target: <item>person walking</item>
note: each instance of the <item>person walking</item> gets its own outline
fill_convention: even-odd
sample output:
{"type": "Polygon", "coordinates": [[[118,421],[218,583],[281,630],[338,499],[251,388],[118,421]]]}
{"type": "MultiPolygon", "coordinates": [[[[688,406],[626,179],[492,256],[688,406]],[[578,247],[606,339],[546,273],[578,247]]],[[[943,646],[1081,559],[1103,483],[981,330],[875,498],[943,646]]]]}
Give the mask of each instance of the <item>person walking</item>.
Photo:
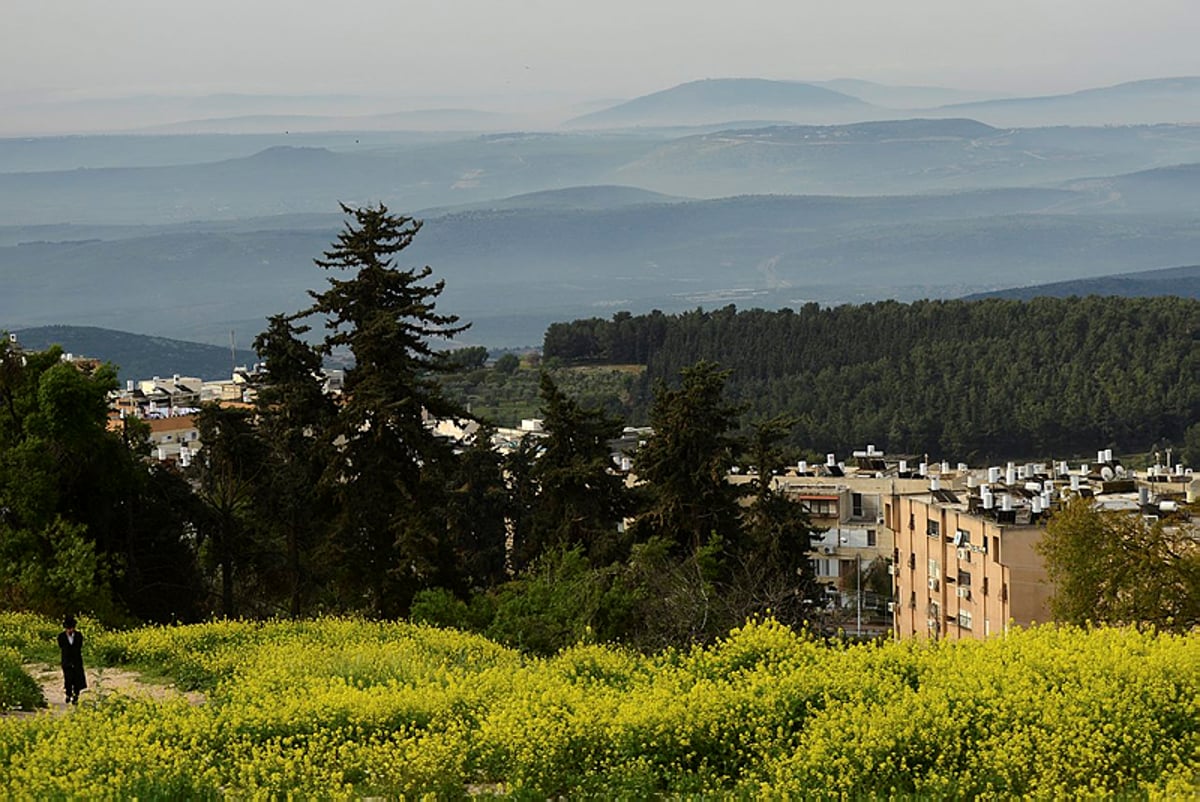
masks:
{"type": "Polygon", "coordinates": [[[75,629],[77,622],[73,616],[67,615],[63,621],[64,631],[59,634],[57,639],[61,654],[61,665],[63,673],[66,704],[77,704],[80,691],[88,687],[83,664],[82,651],[84,640],[83,634],[75,629]]]}

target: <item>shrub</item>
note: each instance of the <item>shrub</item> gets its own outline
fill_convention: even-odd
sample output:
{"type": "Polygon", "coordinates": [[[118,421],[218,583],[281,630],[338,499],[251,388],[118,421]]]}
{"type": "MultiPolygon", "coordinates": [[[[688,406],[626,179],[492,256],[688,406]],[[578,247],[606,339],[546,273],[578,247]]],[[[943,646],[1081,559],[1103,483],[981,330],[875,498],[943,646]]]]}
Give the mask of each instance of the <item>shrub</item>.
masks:
{"type": "Polygon", "coordinates": [[[0,710],[30,710],[46,707],[47,703],[38,683],[26,673],[22,666],[19,653],[13,649],[0,649],[0,710]]]}

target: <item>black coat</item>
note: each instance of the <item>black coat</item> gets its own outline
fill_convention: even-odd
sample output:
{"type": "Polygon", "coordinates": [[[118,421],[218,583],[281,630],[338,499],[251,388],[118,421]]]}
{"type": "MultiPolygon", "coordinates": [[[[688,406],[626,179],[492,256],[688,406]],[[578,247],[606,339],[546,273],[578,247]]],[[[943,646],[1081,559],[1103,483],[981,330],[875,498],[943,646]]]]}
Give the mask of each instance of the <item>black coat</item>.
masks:
{"type": "Polygon", "coordinates": [[[69,642],[65,631],[58,635],[58,644],[61,654],[61,664],[64,674],[64,678],[68,679],[73,687],[77,689],[85,689],[87,685],[82,656],[82,650],[84,639],[81,632],[75,631],[73,643],[69,642]]]}

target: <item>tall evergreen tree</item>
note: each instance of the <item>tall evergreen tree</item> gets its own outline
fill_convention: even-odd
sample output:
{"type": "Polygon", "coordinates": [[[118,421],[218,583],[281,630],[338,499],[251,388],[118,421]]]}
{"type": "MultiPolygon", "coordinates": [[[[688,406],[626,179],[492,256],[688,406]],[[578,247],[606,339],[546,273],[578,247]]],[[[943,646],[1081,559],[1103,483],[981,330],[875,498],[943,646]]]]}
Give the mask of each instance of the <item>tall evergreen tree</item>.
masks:
{"type": "Polygon", "coordinates": [[[625,557],[624,538],[617,530],[624,516],[631,511],[624,478],[614,470],[609,442],[621,434],[621,422],[598,408],[585,408],[562,392],[547,373],[542,373],[540,391],[546,436],[532,468],[532,476],[537,488],[537,500],[520,558],[525,565],[548,549],[582,548],[594,565],[603,565],[625,557]]]}
{"type": "Polygon", "coordinates": [[[450,338],[466,329],[455,316],[438,314],[434,307],[445,283],[426,283],[432,268],[402,269],[395,265],[395,256],[411,244],[421,225],[410,217],[392,214],[383,204],[364,208],[341,207],[351,218],[333,246],[316,264],[329,271],[349,274],[348,278],[329,277],[327,290],[311,293],[315,303],[306,314],[324,317],[328,333],[320,349],[326,355],[347,351],[354,364],[346,371],[343,402],[329,433],[337,444],[326,480],[338,499],[337,541],[344,603],[351,607],[366,607],[385,617],[404,613],[414,593],[435,580],[445,523],[441,510],[446,496],[438,479],[452,472],[437,467],[454,459],[452,449],[426,426],[427,419],[461,416],[462,412],[443,397],[436,376],[448,368],[431,347],[431,338],[450,338]]]}
{"type": "Polygon", "coordinates": [[[492,429],[482,426],[450,467],[452,472],[448,479],[449,494],[446,507],[446,533],[441,543],[437,584],[454,589],[462,596],[471,591],[485,590],[503,582],[508,578],[506,560],[509,515],[512,507],[504,473],[504,458],[492,448],[492,429]]]}
{"type": "Polygon", "coordinates": [[[802,505],[788,499],[773,481],[784,465],[780,445],[795,424],[795,420],[787,416],[778,416],[752,426],[749,456],[757,471],[751,482],[752,499],[743,512],[741,536],[730,546],[737,564],[731,582],[741,599],[740,616],[770,612],[779,620],[792,625],[801,624],[807,617],[809,604],[819,592],[809,554],[816,533],[802,505]]]}
{"type": "Polygon", "coordinates": [[[235,586],[238,572],[252,568],[259,550],[254,541],[254,529],[258,519],[255,503],[259,485],[265,475],[262,442],[254,431],[252,413],[243,409],[222,407],[214,403],[206,403],[197,415],[196,423],[202,445],[190,469],[202,510],[198,523],[204,541],[202,554],[219,572],[221,614],[230,618],[238,614],[235,586]]]}
{"type": "Polygon", "coordinates": [[[330,517],[328,494],[320,492],[320,479],[329,456],[326,434],[336,412],[333,399],[323,391],[321,354],[301,338],[310,328],[296,325],[284,315],[271,316],[267,330],[257,337],[253,346],[265,365],[256,382],[257,429],[265,450],[266,468],[259,486],[258,505],[265,543],[270,544],[278,570],[289,616],[298,617],[321,591],[319,546],[330,517]]]}
{"type": "Polygon", "coordinates": [[[681,385],[675,389],[660,383],[649,415],[653,434],[635,457],[634,471],[640,481],[645,482],[650,496],[648,509],[639,516],[637,523],[639,539],[652,535],[668,538],[686,552],[696,552],[714,536],[729,542],[738,530],[738,492],[727,480],[739,445],[732,434],[737,424],[739,409],[724,399],[724,388],[728,373],[714,363],[702,361],[681,371],[681,385]]]}

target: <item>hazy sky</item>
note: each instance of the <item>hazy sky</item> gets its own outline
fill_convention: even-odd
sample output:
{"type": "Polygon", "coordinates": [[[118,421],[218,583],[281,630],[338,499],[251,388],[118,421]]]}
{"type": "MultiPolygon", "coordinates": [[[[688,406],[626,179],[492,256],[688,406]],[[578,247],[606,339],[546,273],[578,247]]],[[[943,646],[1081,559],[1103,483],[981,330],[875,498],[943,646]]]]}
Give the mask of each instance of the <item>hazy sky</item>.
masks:
{"type": "Polygon", "coordinates": [[[359,93],[414,97],[554,93],[583,100],[634,96],[703,77],[757,77],[806,80],[855,77],[889,83],[930,84],[1031,94],[1064,91],[1150,77],[1200,74],[1200,2],[1193,0],[739,0],[612,0],[584,3],[568,0],[341,0],[319,3],[276,0],[5,0],[0,25],[0,96],[30,100],[49,92],[88,97],[151,93],[359,93]]]}

